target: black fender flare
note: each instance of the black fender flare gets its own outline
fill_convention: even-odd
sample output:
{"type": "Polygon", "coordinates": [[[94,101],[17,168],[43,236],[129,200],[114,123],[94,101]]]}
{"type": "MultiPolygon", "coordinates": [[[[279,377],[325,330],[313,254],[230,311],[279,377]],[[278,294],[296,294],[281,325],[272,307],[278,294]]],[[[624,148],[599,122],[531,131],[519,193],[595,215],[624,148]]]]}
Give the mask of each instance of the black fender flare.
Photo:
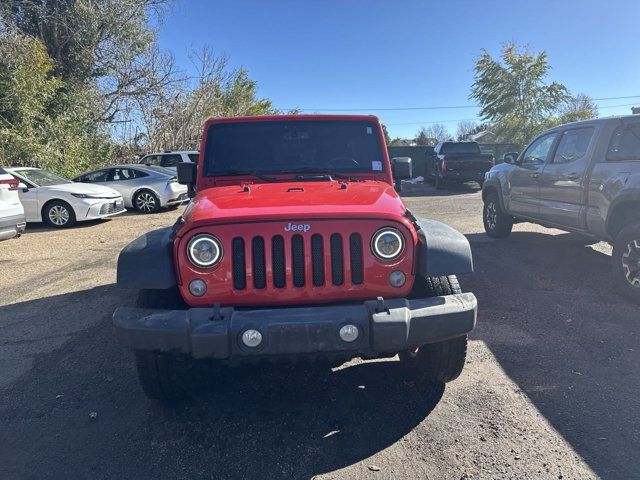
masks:
{"type": "Polygon", "coordinates": [[[117,265],[117,284],[118,288],[135,289],[168,289],[177,285],[173,258],[174,227],[166,227],[148,232],[128,244],[119,254],[117,265]]]}
{"type": "Polygon", "coordinates": [[[417,274],[425,278],[456,274],[473,273],[473,264],[471,248],[468,240],[464,235],[446,224],[434,220],[416,219],[417,232],[419,240],[417,266],[417,274]]]}
{"type": "Polygon", "coordinates": [[[507,211],[505,207],[504,199],[502,191],[502,184],[498,181],[485,181],[482,188],[482,198],[483,202],[486,201],[487,196],[494,190],[498,197],[499,203],[501,208],[503,212],[507,211]]]}

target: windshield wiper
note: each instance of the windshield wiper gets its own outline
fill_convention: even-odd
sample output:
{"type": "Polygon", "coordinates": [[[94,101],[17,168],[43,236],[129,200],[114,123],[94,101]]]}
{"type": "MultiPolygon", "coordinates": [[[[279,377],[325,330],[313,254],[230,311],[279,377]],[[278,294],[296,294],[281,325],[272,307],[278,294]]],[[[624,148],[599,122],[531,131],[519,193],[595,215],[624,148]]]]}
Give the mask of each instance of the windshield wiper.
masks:
{"type": "Polygon", "coordinates": [[[322,169],[314,167],[303,167],[294,169],[278,172],[283,174],[288,173],[312,174],[319,175],[324,175],[332,178],[336,178],[344,180],[348,180],[352,181],[351,177],[347,176],[327,170],[322,169]]]}
{"type": "Polygon", "coordinates": [[[252,176],[262,180],[266,182],[278,182],[279,179],[272,177],[264,175],[256,171],[244,170],[228,170],[218,173],[214,173],[213,176],[240,176],[244,175],[248,176],[252,176]]]}

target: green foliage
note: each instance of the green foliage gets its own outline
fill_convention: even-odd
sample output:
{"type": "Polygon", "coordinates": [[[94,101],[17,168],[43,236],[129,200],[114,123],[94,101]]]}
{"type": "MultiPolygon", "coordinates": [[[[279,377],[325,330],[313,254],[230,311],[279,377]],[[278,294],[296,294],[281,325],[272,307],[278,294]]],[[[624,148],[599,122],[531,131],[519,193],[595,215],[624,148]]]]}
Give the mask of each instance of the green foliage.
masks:
{"type": "Polygon", "coordinates": [[[381,124],[385,141],[386,145],[388,146],[390,145],[392,141],[388,132],[388,130],[385,124],[381,124]]]}
{"type": "Polygon", "coordinates": [[[536,135],[549,126],[559,121],[559,111],[571,98],[565,86],[556,82],[547,83],[546,79],[550,69],[545,52],[534,54],[525,49],[519,49],[515,44],[508,44],[502,50],[500,59],[495,59],[485,50],[476,62],[474,82],[470,96],[477,101],[482,109],[480,115],[483,120],[489,122],[497,135],[499,141],[525,145],[536,135]]]}
{"type": "Polygon", "coordinates": [[[172,0],[2,0],[0,4],[0,164],[39,166],[70,177],[94,167],[133,157],[147,150],[197,148],[204,121],[210,117],[276,113],[270,100],[257,97],[257,84],[244,69],[228,71],[225,58],[216,58],[205,49],[199,83],[195,85],[176,69],[171,54],[159,51],[154,20],[159,19],[163,7],[172,0]]]}
{"type": "Polygon", "coordinates": [[[91,91],[68,92],[63,81],[52,75],[54,65],[43,44],[34,38],[6,32],[0,35],[0,165],[18,165],[39,166],[63,174],[71,175],[99,163],[109,152],[107,138],[99,133],[91,115],[96,106],[91,101],[91,91]]]}

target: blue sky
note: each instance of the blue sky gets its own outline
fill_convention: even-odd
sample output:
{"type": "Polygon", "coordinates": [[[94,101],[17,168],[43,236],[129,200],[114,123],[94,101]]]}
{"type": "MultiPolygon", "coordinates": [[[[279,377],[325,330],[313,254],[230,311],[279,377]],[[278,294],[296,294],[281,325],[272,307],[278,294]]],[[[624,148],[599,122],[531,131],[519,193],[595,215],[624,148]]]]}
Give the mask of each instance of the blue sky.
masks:
{"type": "Polygon", "coordinates": [[[630,113],[630,102],[640,104],[640,56],[637,51],[640,5],[639,0],[579,1],[409,1],[350,0],[336,1],[178,0],[167,13],[161,26],[160,41],[162,48],[173,52],[180,66],[193,74],[188,51],[208,45],[216,52],[228,55],[232,66],[244,66],[258,82],[260,95],[271,99],[279,109],[298,108],[321,112],[331,109],[363,109],[378,116],[387,124],[392,137],[412,137],[422,125],[442,121],[453,133],[458,119],[477,119],[478,108],[389,111],[382,108],[459,106],[474,105],[468,97],[473,78],[473,63],[483,48],[496,55],[504,43],[512,41],[538,50],[546,50],[552,67],[550,78],[565,84],[574,93],[585,93],[593,98],[639,96],[631,99],[599,100],[600,109],[600,116],[630,113]]]}

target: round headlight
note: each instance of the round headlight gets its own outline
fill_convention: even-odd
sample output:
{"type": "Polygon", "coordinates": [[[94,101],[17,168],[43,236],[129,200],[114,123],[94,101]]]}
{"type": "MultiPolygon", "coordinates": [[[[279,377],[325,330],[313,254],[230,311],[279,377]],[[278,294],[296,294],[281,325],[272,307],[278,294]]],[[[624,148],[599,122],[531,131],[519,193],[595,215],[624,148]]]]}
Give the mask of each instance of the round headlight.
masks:
{"type": "Polygon", "coordinates": [[[397,229],[388,227],[377,231],[373,236],[371,245],[374,255],[383,260],[391,260],[397,258],[402,252],[404,248],[404,237],[397,229]]]}
{"type": "Polygon", "coordinates": [[[201,234],[193,237],[189,242],[187,248],[188,259],[196,266],[201,267],[208,267],[212,266],[221,260],[223,254],[222,245],[216,237],[206,234],[201,234]]]}

